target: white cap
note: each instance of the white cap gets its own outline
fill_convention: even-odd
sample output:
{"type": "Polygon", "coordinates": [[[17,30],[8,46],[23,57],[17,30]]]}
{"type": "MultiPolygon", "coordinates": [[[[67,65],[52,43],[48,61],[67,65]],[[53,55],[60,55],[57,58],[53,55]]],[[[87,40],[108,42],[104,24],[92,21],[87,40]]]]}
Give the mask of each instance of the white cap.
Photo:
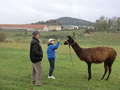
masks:
{"type": "Polygon", "coordinates": [[[52,39],[52,38],[48,40],[48,42],[55,41],[55,39],[52,39]]]}

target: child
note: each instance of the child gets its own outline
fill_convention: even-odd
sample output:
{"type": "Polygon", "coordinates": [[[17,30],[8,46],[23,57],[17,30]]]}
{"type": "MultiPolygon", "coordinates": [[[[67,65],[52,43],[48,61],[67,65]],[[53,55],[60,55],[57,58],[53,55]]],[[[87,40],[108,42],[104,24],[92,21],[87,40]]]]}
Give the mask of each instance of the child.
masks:
{"type": "Polygon", "coordinates": [[[48,59],[50,66],[48,77],[50,79],[55,79],[55,77],[53,75],[55,64],[56,53],[55,50],[59,48],[60,44],[61,43],[57,42],[56,45],[54,45],[55,43],[55,39],[50,39],[48,40],[48,44],[47,53],[48,59]]]}

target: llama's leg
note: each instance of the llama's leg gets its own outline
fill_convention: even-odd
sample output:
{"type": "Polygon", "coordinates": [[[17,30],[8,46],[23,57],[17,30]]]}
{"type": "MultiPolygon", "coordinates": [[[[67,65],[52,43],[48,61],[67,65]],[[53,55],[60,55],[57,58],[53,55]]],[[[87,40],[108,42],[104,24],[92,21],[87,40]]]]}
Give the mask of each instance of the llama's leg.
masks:
{"type": "Polygon", "coordinates": [[[87,63],[88,65],[88,73],[89,77],[88,75],[88,79],[89,81],[92,77],[91,70],[91,63],[87,63]]]}
{"type": "Polygon", "coordinates": [[[110,64],[109,66],[108,64],[109,72],[109,73],[106,79],[107,81],[109,79],[112,69],[112,64],[110,64]]]}
{"type": "Polygon", "coordinates": [[[104,62],[104,67],[105,71],[101,79],[102,80],[103,80],[107,72],[108,68],[106,62],[104,62]]]}

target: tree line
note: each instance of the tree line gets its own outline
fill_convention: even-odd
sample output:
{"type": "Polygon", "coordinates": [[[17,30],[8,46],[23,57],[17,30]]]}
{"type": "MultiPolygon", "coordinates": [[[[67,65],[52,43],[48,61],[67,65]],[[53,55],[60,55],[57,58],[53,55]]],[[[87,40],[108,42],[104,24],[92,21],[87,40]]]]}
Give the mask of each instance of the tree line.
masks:
{"type": "Polygon", "coordinates": [[[102,31],[115,32],[120,31],[120,17],[116,17],[110,18],[102,16],[103,17],[101,17],[97,20],[96,21],[94,25],[95,26],[95,30],[98,31],[102,31]]]}

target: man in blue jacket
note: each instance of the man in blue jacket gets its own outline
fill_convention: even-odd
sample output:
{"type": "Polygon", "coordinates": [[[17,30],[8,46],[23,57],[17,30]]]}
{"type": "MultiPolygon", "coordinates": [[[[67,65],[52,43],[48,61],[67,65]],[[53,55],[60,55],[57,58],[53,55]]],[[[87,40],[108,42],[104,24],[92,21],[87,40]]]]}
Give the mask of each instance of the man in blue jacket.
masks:
{"type": "Polygon", "coordinates": [[[60,44],[61,43],[57,42],[56,45],[54,45],[55,43],[55,39],[49,39],[48,43],[47,54],[48,59],[50,66],[48,78],[51,79],[55,79],[55,77],[53,75],[55,64],[56,53],[55,50],[59,48],[60,44]]]}

